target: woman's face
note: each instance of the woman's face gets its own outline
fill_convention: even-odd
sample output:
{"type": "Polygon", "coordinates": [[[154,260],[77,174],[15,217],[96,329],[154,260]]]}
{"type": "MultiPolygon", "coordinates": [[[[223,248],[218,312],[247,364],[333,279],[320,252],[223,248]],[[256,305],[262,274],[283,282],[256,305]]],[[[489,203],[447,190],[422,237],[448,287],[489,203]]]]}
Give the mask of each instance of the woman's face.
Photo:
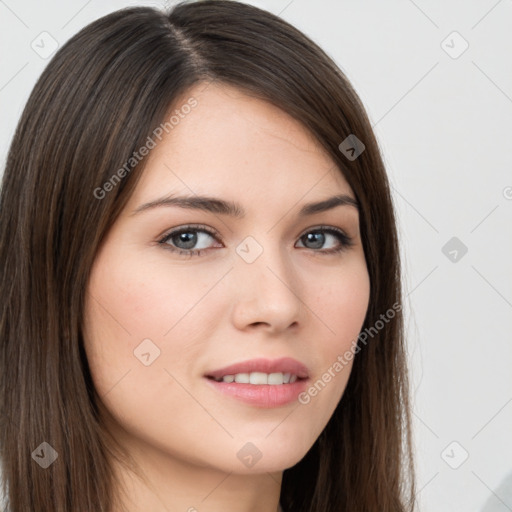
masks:
{"type": "Polygon", "coordinates": [[[172,461],[240,473],[280,471],[297,463],[311,447],[328,422],[346,387],[353,362],[338,363],[361,331],[369,300],[369,278],[360,237],[358,211],[351,203],[301,215],[303,207],[341,194],[354,199],[354,193],[328,156],[300,124],[274,106],[225,85],[196,85],[175,108],[181,113],[150,152],[147,165],[135,191],[98,252],[88,287],[84,331],[85,347],[95,387],[108,414],[106,420],[118,439],[141,458],[151,455],[165,464],[172,461]],[[218,383],[208,377],[216,370],[255,359],[266,359],[269,364],[281,358],[291,358],[306,367],[307,378],[292,383],[272,384],[298,369],[281,365],[256,366],[223,372],[238,375],[233,383],[218,383]],[[181,195],[195,200],[204,195],[237,205],[246,215],[233,217],[213,202],[213,211],[170,204],[141,208],[148,203],[181,195]],[[254,380],[271,378],[268,384],[244,383],[244,373],[254,380]],[[195,97],[196,107],[179,109],[191,97],[195,97]],[[353,242],[336,235],[339,229],[353,242]]]}

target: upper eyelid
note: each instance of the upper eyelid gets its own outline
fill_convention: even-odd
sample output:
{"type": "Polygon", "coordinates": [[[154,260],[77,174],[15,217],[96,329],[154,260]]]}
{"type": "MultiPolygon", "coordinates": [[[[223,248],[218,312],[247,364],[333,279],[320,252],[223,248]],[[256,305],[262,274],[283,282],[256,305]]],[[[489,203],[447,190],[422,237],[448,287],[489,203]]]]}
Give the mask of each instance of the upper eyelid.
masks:
{"type": "Polygon", "coordinates": [[[204,231],[213,236],[220,236],[217,230],[204,225],[197,225],[191,224],[193,225],[185,225],[176,227],[168,230],[158,238],[165,238],[174,233],[185,232],[188,230],[193,231],[204,231]]]}
{"type": "MultiPolygon", "coordinates": [[[[189,225],[185,224],[185,225],[176,227],[169,230],[159,237],[160,241],[168,239],[171,235],[182,232],[186,232],[187,230],[194,231],[203,231],[213,237],[221,237],[218,231],[208,226],[200,224],[191,224],[189,225]]],[[[346,230],[335,226],[320,224],[304,229],[299,237],[300,238],[305,234],[317,230],[327,230],[331,229],[344,235],[349,239],[352,240],[353,238],[346,230]]]]}

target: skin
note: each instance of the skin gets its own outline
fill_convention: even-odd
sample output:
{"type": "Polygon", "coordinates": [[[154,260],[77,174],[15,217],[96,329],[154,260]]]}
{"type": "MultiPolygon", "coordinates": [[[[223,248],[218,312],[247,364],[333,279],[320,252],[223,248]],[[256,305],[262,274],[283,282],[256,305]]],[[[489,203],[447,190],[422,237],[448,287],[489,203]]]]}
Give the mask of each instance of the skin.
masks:
{"type": "Polygon", "coordinates": [[[338,194],[355,195],[334,163],[302,125],[274,106],[228,86],[216,84],[196,84],[174,107],[184,104],[192,95],[199,103],[149,154],[146,168],[130,200],[108,234],[95,259],[88,287],[84,329],[85,349],[108,429],[140,468],[141,478],[116,462],[115,468],[127,511],[273,512],[277,510],[283,471],[300,461],[324,429],[345,389],[353,363],[345,365],[308,404],[293,403],[275,408],[258,408],[215,391],[203,377],[209,371],[252,358],[292,357],[307,365],[311,384],[317,381],[351,345],[361,330],[369,301],[370,283],[360,235],[358,209],[346,205],[299,219],[300,206],[338,194]],[[171,193],[209,195],[239,202],[248,214],[241,220],[221,214],[164,206],[132,214],[141,205],[171,193]],[[171,252],[168,247],[190,248],[177,236],[163,244],[158,242],[171,230],[189,224],[203,224],[218,234],[218,239],[200,231],[195,248],[204,248],[202,255],[190,257],[171,252]],[[323,225],[337,227],[351,237],[354,244],[337,254],[322,253],[343,243],[327,232],[323,241],[308,240],[304,235],[323,225]],[[247,263],[235,250],[248,235],[254,238],[264,251],[253,263],[247,263]],[[144,339],[150,339],[161,352],[147,367],[133,353],[144,339]],[[263,455],[251,468],[243,465],[236,453],[250,441],[263,455]]]}

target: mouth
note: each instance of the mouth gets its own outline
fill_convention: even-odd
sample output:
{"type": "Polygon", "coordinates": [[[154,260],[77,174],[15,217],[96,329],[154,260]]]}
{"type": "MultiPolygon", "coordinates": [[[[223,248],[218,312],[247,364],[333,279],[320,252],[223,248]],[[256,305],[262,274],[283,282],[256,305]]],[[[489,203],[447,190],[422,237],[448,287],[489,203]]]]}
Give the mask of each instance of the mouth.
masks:
{"type": "Polygon", "coordinates": [[[234,364],[215,371],[208,372],[204,376],[213,388],[222,394],[256,407],[271,408],[283,406],[296,401],[298,396],[307,386],[309,380],[309,374],[306,366],[292,358],[283,358],[275,360],[256,359],[234,364]]]}

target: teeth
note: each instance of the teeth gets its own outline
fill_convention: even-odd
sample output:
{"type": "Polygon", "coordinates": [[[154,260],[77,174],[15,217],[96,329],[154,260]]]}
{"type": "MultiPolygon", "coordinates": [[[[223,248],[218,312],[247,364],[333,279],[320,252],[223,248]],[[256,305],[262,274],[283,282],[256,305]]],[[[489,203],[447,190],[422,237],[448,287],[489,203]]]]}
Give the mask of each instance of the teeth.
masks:
{"type": "MultiPolygon", "coordinates": [[[[268,381],[269,377],[267,374],[259,372],[252,372],[249,376],[249,380],[250,384],[258,384],[256,385],[264,384],[268,384],[268,381]]],[[[280,384],[281,382],[282,384],[282,378],[281,380],[280,384]]],[[[275,384],[275,382],[272,383],[275,384]]]]}
{"type": "Polygon", "coordinates": [[[273,373],[269,374],[261,372],[252,372],[250,373],[240,373],[233,375],[227,375],[222,378],[215,378],[215,381],[222,382],[233,383],[231,382],[259,385],[279,385],[297,382],[297,376],[289,373],[273,373]]]}
{"type": "Polygon", "coordinates": [[[235,378],[235,382],[240,383],[249,383],[250,381],[250,375],[247,373],[239,373],[234,376],[235,378]]]}

